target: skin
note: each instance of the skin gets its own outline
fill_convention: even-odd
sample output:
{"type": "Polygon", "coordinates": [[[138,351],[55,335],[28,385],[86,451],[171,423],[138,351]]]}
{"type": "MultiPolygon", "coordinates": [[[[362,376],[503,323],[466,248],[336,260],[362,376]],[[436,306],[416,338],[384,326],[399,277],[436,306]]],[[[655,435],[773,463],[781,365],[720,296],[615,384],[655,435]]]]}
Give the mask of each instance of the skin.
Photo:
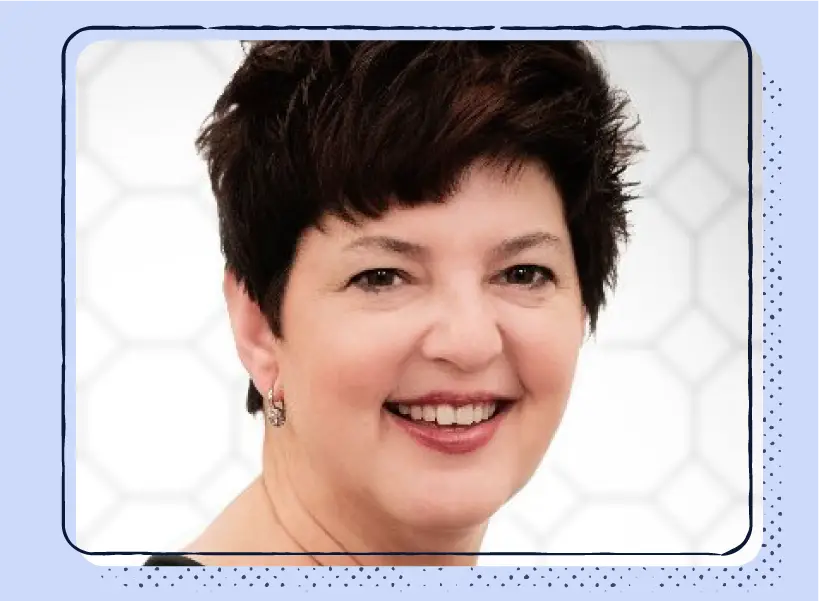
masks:
{"type": "Polygon", "coordinates": [[[228,271],[225,277],[225,295],[239,355],[258,389],[284,395],[288,421],[281,429],[266,425],[262,475],[185,551],[351,553],[345,556],[194,556],[201,563],[219,565],[475,564],[475,556],[362,556],[367,552],[478,552],[490,517],[527,483],[542,459],[564,414],[585,329],[585,312],[559,193],[545,171],[530,163],[507,176],[488,165],[475,164],[446,204],[391,210],[382,218],[353,226],[333,218],[304,233],[282,303],[282,338],[272,336],[263,315],[228,271]],[[388,398],[418,396],[434,390],[495,392],[517,399],[488,445],[467,455],[446,455],[421,446],[406,434],[382,408],[388,398]]]}

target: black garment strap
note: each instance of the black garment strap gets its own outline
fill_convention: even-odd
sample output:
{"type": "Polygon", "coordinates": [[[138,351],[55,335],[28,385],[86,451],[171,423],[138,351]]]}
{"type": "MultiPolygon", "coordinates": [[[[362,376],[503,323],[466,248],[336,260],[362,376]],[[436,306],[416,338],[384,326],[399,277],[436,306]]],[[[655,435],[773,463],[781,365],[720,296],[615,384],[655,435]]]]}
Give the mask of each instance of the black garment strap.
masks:
{"type": "Polygon", "coordinates": [[[203,564],[184,556],[155,556],[157,555],[149,557],[143,566],[202,566],[203,564]]]}

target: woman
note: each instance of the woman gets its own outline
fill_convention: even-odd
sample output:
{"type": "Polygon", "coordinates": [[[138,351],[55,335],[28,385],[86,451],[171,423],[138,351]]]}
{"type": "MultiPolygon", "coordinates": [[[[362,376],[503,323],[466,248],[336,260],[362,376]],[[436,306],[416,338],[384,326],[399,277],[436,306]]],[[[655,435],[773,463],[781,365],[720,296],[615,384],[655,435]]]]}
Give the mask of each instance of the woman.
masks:
{"type": "Polygon", "coordinates": [[[177,558],[151,557],[146,565],[294,565],[473,564],[490,518],[527,483],[544,456],[566,408],[580,345],[595,323],[614,278],[619,246],[627,237],[627,202],[633,197],[621,175],[637,148],[629,138],[625,99],[612,87],[584,44],[576,42],[255,42],[219,100],[197,143],[208,164],[219,213],[222,248],[226,259],[224,292],[239,356],[250,377],[247,410],[266,415],[262,474],[177,558]],[[276,553],[280,555],[218,555],[214,553],[276,553]]]}

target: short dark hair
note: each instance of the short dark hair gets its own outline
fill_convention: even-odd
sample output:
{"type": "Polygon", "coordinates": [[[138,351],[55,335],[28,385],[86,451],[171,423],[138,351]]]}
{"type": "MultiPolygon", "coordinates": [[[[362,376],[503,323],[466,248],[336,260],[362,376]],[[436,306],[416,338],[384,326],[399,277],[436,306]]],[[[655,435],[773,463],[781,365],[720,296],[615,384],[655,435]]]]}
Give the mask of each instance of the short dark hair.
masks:
{"type": "MultiPolygon", "coordinates": [[[[259,41],[246,43],[244,60],[224,90],[195,142],[206,161],[218,209],[221,244],[227,267],[264,312],[274,334],[281,336],[280,308],[297,243],[303,232],[329,214],[349,221],[382,215],[395,203],[408,207],[447,200],[468,167],[480,159],[508,168],[533,160],[549,171],[561,195],[591,333],[606,299],[606,288],[615,286],[619,245],[628,238],[627,207],[633,184],[623,181],[623,173],[640,146],[629,136],[638,122],[627,119],[627,95],[609,84],[606,74],[585,43],[574,41],[513,42],[505,41],[298,41],[259,41]]],[[[253,414],[262,408],[262,399],[251,383],[246,409],[253,414]]]]}

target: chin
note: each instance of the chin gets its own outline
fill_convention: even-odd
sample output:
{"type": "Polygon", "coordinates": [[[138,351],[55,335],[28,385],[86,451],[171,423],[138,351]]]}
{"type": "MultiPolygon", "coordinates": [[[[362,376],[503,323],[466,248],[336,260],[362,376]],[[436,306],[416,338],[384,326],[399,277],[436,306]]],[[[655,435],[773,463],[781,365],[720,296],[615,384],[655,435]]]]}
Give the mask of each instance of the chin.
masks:
{"type": "Polygon", "coordinates": [[[484,484],[472,487],[455,485],[415,491],[413,496],[405,498],[401,510],[401,521],[419,530],[460,531],[473,531],[483,527],[503,506],[511,495],[504,490],[488,490],[484,484]]]}

